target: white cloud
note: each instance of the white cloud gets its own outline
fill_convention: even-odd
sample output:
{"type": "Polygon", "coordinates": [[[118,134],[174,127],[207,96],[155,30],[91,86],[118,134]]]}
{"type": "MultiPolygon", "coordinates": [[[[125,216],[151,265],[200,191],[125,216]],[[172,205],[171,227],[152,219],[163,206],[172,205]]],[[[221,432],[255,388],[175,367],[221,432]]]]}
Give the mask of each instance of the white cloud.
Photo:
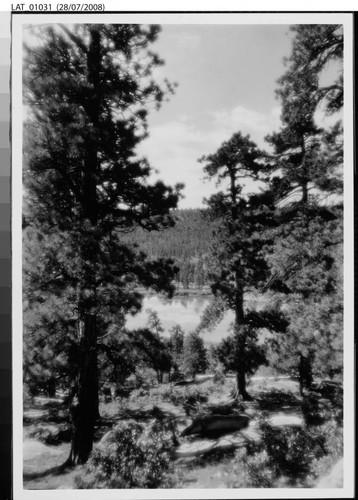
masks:
{"type": "Polygon", "coordinates": [[[269,114],[266,114],[251,110],[242,106],[238,106],[230,111],[220,111],[213,113],[215,125],[221,130],[227,132],[229,138],[234,132],[241,131],[244,135],[249,134],[254,141],[261,147],[265,146],[264,137],[275,130],[277,130],[281,124],[280,119],[280,108],[278,107],[272,108],[269,114]]]}
{"type": "Polygon", "coordinates": [[[150,137],[141,146],[138,152],[148,158],[153,167],[159,171],[157,177],[172,185],[178,182],[184,182],[186,186],[184,193],[186,198],[181,203],[181,207],[193,207],[200,206],[204,197],[208,197],[217,189],[214,181],[204,182],[203,166],[197,160],[202,156],[215,152],[222,143],[230,138],[233,133],[240,131],[245,135],[249,133],[251,137],[261,147],[265,146],[263,138],[274,130],[277,130],[280,124],[279,115],[279,108],[273,108],[270,113],[266,115],[243,107],[239,106],[231,110],[208,113],[204,117],[182,117],[177,120],[164,123],[150,128],[150,137]]]}

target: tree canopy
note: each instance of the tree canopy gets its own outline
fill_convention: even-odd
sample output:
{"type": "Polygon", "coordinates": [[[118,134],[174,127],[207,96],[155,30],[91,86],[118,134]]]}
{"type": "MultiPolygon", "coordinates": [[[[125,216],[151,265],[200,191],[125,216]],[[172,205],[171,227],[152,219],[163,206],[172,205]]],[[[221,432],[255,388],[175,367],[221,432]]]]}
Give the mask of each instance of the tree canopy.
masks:
{"type": "MultiPolygon", "coordinates": [[[[170,83],[157,84],[152,77],[153,69],[164,63],[150,48],[160,31],[158,26],[78,24],[72,26],[56,25],[38,26],[35,31],[39,43],[25,49],[24,74],[24,101],[29,110],[24,129],[24,183],[26,196],[24,209],[25,245],[29,256],[34,253],[33,241],[40,249],[40,264],[35,263],[31,257],[25,259],[25,293],[30,311],[41,312],[41,303],[46,303],[35,323],[42,323],[50,311],[64,321],[68,327],[59,331],[59,322],[50,332],[56,337],[56,331],[66,338],[70,335],[77,347],[77,363],[69,365],[78,367],[74,382],[77,406],[73,411],[75,432],[72,450],[73,461],[85,462],[92,448],[94,423],[98,410],[97,337],[106,335],[113,322],[120,329],[123,325],[125,314],[137,312],[141,306],[141,296],[135,289],[137,284],[172,293],[173,262],[167,260],[147,261],[146,255],[122,242],[122,234],[139,226],[149,230],[162,230],[175,224],[170,211],[177,206],[181,186],[170,187],[159,181],[151,183],[151,168],[147,159],[136,157],[135,148],[147,136],[147,114],[149,108],[159,107],[165,95],[174,89],[170,83]],[[58,296],[57,305],[52,298],[58,296]]],[[[36,343],[37,324],[29,324],[25,317],[25,344],[28,353],[36,343]]]]}

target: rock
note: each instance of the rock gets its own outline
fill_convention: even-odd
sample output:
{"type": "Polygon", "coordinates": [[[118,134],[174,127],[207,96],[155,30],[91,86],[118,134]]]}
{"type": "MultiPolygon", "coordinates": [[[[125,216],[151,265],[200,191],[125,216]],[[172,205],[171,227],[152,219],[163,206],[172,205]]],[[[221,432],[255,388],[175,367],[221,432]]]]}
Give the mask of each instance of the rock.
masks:
{"type": "Polygon", "coordinates": [[[335,465],[329,474],[319,480],[315,487],[318,488],[343,488],[343,457],[335,465]]]}
{"type": "Polygon", "coordinates": [[[192,424],[181,433],[181,436],[187,436],[195,434],[200,434],[205,436],[212,435],[222,435],[242,429],[248,426],[249,422],[249,417],[246,415],[232,415],[228,416],[215,414],[198,418],[194,420],[192,424]]]}
{"type": "Polygon", "coordinates": [[[112,430],[111,430],[104,434],[104,435],[99,442],[97,446],[102,447],[100,448],[105,447],[112,442],[112,437],[113,435],[112,430]]]}
{"type": "Polygon", "coordinates": [[[257,421],[255,420],[251,420],[248,427],[245,428],[240,431],[241,436],[243,436],[246,441],[253,443],[259,443],[262,439],[262,435],[257,421]]]}
{"type": "Polygon", "coordinates": [[[302,427],[303,423],[303,419],[299,416],[293,414],[291,415],[286,414],[282,413],[276,413],[278,414],[272,416],[269,420],[270,425],[273,427],[284,427],[288,426],[293,427],[302,427]]]}
{"type": "Polygon", "coordinates": [[[245,442],[244,438],[240,435],[240,431],[236,433],[229,436],[226,436],[216,440],[212,439],[205,439],[195,440],[194,442],[186,443],[181,444],[175,451],[176,458],[182,458],[199,456],[215,451],[226,451],[233,450],[243,445],[245,442]]]}
{"type": "Polygon", "coordinates": [[[212,414],[225,415],[229,415],[232,413],[234,408],[236,404],[236,400],[234,399],[227,400],[225,401],[217,399],[211,399],[208,405],[208,410],[212,414]]]}
{"type": "Polygon", "coordinates": [[[214,450],[216,442],[212,440],[202,440],[189,443],[185,443],[179,446],[175,451],[175,455],[179,458],[199,456],[214,450]]]}
{"type": "Polygon", "coordinates": [[[178,386],[185,386],[190,385],[194,383],[196,383],[192,380],[182,380],[178,381],[173,384],[175,387],[178,386]]]}

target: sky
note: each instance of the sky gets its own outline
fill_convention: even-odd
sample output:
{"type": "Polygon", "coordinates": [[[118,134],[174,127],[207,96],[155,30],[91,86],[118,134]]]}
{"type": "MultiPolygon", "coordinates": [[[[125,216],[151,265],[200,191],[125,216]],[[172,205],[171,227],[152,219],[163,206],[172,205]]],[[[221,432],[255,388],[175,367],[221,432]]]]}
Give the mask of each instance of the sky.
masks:
{"type": "MultiPolygon", "coordinates": [[[[179,203],[179,208],[192,208],[204,206],[203,200],[218,190],[214,180],[210,181],[204,179],[203,164],[197,162],[199,158],[216,152],[220,145],[238,131],[254,140],[258,146],[270,150],[263,137],[280,129],[280,104],[274,93],[278,87],[277,80],[285,71],[284,58],[290,56],[293,36],[286,24],[162,24],[159,38],[151,47],[166,62],[152,74],[157,82],[167,80],[178,85],[173,96],[169,95],[159,111],[151,110],[149,117],[149,138],[142,142],[137,149],[137,155],[147,157],[154,170],[153,181],[160,179],[172,186],[178,183],[184,183],[183,198],[179,203]]],[[[31,30],[24,29],[24,39],[28,44],[39,43],[31,34],[31,30]]],[[[338,71],[334,67],[327,70],[328,80],[338,71]]],[[[257,188],[249,180],[246,184],[246,192],[257,188]]],[[[330,120],[318,111],[319,120],[330,120]]]]}
{"type": "Polygon", "coordinates": [[[149,117],[149,138],[141,143],[138,153],[146,156],[153,167],[160,172],[157,177],[172,185],[178,182],[185,182],[184,198],[180,203],[180,208],[198,207],[203,206],[203,199],[218,190],[214,181],[204,181],[203,165],[198,162],[198,158],[215,152],[221,144],[238,131],[251,137],[260,147],[268,147],[263,138],[280,127],[280,105],[275,96],[276,81],[285,71],[283,58],[290,55],[292,38],[288,25],[179,25],[162,25],[162,31],[157,42],[152,47],[165,61],[165,65],[156,70],[155,77],[159,80],[166,78],[178,84],[176,91],[158,112],[152,111],[149,117]]]}

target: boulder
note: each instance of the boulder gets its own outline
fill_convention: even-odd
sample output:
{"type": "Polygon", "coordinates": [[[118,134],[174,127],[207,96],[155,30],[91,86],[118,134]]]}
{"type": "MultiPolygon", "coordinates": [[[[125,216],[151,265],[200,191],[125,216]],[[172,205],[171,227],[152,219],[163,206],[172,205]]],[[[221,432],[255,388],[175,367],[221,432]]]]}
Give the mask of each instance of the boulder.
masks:
{"type": "Polygon", "coordinates": [[[180,386],[178,387],[182,386],[186,386],[191,385],[195,383],[195,381],[191,380],[182,380],[175,382],[173,384],[175,387],[180,386]]]}
{"type": "Polygon", "coordinates": [[[249,416],[241,414],[237,415],[221,415],[215,414],[196,418],[191,425],[185,429],[181,434],[181,436],[187,436],[197,434],[205,436],[218,435],[216,436],[227,434],[247,427],[249,423],[249,416]]]}
{"type": "Polygon", "coordinates": [[[278,414],[273,415],[269,418],[269,422],[272,427],[302,427],[304,422],[302,418],[298,415],[292,414],[287,414],[280,412],[276,413],[278,414]]]}
{"type": "Polygon", "coordinates": [[[225,415],[229,415],[233,413],[233,409],[235,408],[236,404],[236,400],[234,399],[224,401],[220,400],[210,400],[210,401],[207,408],[210,413],[212,414],[225,415]]]}

